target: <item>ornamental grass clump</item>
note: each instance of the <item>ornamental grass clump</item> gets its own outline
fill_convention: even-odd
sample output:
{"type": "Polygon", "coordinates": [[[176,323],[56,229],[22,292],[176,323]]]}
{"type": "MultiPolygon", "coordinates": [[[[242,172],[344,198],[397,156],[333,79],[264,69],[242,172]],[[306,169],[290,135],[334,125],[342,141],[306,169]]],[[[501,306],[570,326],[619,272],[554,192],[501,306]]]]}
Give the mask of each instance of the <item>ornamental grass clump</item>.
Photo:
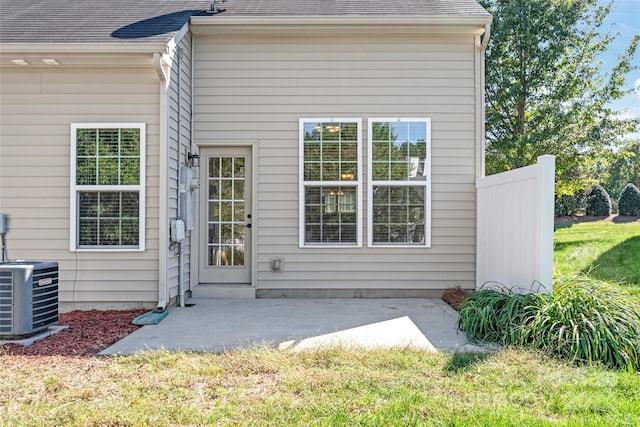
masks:
{"type": "Polygon", "coordinates": [[[551,294],[536,294],[518,295],[506,290],[480,290],[466,300],[459,314],[458,326],[474,342],[483,341],[494,342],[504,345],[524,346],[543,350],[549,354],[579,363],[598,362],[610,368],[640,371],[640,309],[636,299],[599,282],[582,276],[570,276],[558,280],[551,294]]]}
{"type": "Polygon", "coordinates": [[[481,289],[465,299],[462,304],[458,319],[458,327],[465,332],[469,340],[473,342],[484,341],[498,343],[502,345],[510,345],[520,340],[520,332],[525,315],[529,315],[528,307],[533,294],[518,294],[496,283],[491,283],[491,288],[481,289]]]}

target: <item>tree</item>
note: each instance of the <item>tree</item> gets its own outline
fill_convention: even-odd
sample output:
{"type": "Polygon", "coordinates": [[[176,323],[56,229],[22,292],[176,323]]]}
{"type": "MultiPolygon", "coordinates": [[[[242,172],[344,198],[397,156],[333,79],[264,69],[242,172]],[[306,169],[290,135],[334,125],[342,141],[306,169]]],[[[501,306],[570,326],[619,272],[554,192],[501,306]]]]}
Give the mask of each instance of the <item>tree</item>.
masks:
{"type": "Polygon", "coordinates": [[[630,183],[625,187],[621,193],[618,203],[620,211],[620,215],[627,216],[640,216],[640,191],[634,184],[630,183]]]}
{"type": "Polygon", "coordinates": [[[604,164],[599,167],[602,171],[594,170],[594,175],[598,177],[602,184],[608,191],[612,195],[619,195],[627,183],[633,183],[640,187],[640,140],[630,140],[604,158],[604,164]]]}
{"type": "Polygon", "coordinates": [[[586,215],[593,216],[609,216],[611,212],[612,203],[609,195],[603,187],[599,185],[594,185],[587,194],[586,201],[586,215]]]}
{"type": "Polygon", "coordinates": [[[607,32],[601,33],[603,21],[611,10],[612,4],[597,6],[597,0],[480,0],[481,4],[493,14],[492,34],[487,48],[486,69],[486,161],[487,175],[532,164],[543,154],[556,154],[556,191],[558,196],[571,194],[580,189],[585,189],[594,183],[586,179],[589,166],[604,148],[617,145],[622,135],[640,129],[640,119],[623,119],[608,106],[611,101],[620,98],[634,89],[625,87],[625,75],[639,67],[633,61],[640,39],[639,35],[634,36],[626,50],[618,58],[617,64],[610,70],[602,70],[602,65],[598,60],[598,54],[606,50],[617,35],[607,32]]]}

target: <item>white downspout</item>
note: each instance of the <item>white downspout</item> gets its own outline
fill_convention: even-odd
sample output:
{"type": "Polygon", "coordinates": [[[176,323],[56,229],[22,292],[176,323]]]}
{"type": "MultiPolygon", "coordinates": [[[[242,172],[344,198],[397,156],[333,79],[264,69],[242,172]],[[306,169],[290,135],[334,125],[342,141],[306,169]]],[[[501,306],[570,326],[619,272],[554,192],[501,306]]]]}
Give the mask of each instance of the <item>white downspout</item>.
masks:
{"type": "MultiPolygon", "coordinates": [[[[183,166],[180,157],[182,149],[182,140],[181,136],[182,128],[182,104],[181,100],[182,96],[182,84],[181,80],[182,76],[182,48],[176,47],[177,59],[177,115],[177,141],[178,153],[177,157],[178,165],[177,169],[178,173],[177,209],[177,218],[182,219],[183,211],[182,213],[180,196],[181,190],[181,186],[186,186],[190,183],[180,182],[183,176],[182,171],[183,166]]],[[[178,244],[178,283],[179,307],[185,308],[184,273],[184,264],[183,245],[181,240],[178,244]]],[[[188,188],[186,191],[190,191],[188,188]]]]}
{"type": "Polygon", "coordinates": [[[485,122],[486,118],[485,113],[485,53],[490,37],[491,24],[485,24],[485,30],[480,45],[480,53],[478,58],[477,85],[476,91],[479,101],[476,105],[479,105],[479,110],[476,116],[476,131],[478,132],[479,146],[477,149],[477,157],[476,178],[481,178],[485,176],[485,159],[486,151],[485,122]]]}
{"type": "Polygon", "coordinates": [[[167,84],[168,76],[162,65],[162,53],[156,52],[153,55],[153,61],[155,70],[160,80],[160,87],[159,148],[159,219],[159,270],[158,297],[157,310],[165,310],[167,306],[167,269],[168,247],[166,243],[168,240],[168,179],[168,146],[167,142],[168,134],[168,113],[167,84]]]}
{"type": "Polygon", "coordinates": [[[476,72],[476,92],[478,99],[476,106],[479,110],[476,115],[476,132],[478,133],[476,140],[479,146],[476,149],[476,194],[475,245],[476,249],[475,260],[475,283],[476,289],[479,289],[482,283],[478,283],[478,276],[479,266],[483,261],[479,255],[483,249],[479,240],[479,231],[481,226],[478,221],[478,214],[479,204],[477,195],[478,193],[478,182],[480,182],[480,178],[484,178],[486,173],[486,166],[485,159],[486,153],[485,118],[485,53],[489,42],[491,25],[485,23],[485,30],[480,45],[480,52],[477,58],[478,69],[476,72]]]}
{"type": "MultiPolygon", "coordinates": [[[[195,107],[195,92],[194,88],[195,76],[195,39],[192,33],[190,35],[191,39],[190,74],[190,116],[189,120],[190,132],[190,140],[189,142],[190,152],[194,152],[195,128],[195,107]]],[[[194,241],[198,227],[197,222],[194,230],[190,231],[189,278],[189,291],[191,291],[196,284],[196,273],[193,266],[197,266],[196,254],[198,254],[197,246],[199,242],[194,241]]],[[[199,206],[197,197],[194,210],[196,212],[195,206],[199,206]]],[[[195,214],[195,218],[199,218],[199,215],[195,214]]]]}

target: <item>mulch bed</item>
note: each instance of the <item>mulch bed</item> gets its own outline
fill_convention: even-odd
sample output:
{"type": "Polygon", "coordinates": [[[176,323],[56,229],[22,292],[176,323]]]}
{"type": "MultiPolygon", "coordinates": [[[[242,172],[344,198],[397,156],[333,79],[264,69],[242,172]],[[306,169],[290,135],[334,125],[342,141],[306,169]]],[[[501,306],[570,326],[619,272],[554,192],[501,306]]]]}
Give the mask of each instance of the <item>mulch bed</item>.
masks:
{"type": "Polygon", "coordinates": [[[470,292],[463,289],[458,286],[446,289],[443,294],[442,300],[453,308],[457,311],[460,311],[461,305],[464,300],[470,295],[470,292]]]}
{"type": "Polygon", "coordinates": [[[5,344],[0,347],[0,354],[35,356],[49,356],[53,355],[70,356],[93,356],[140,327],[130,323],[134,318],[149,311],[145,309],[135,309],[137,310],[117,311],[112,310],[104,311],[95,310],[83,311],[74,311],[60,314],[58,324],[68,327],[55,334],[39,340],[28,346],[12,343],[5,344]]]}

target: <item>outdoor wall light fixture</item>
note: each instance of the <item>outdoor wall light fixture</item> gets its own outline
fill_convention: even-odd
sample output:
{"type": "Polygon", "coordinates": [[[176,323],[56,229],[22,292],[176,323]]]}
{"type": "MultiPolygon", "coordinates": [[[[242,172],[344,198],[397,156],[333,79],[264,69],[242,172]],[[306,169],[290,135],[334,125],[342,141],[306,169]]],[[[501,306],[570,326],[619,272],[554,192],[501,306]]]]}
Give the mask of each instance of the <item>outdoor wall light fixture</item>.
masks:
{"type": "Polygon", "coordinates": [[[188,154],[188,158],[190,166],[195,167],[199,167],[200,165],[200,161],[199,154],[197,153],[193,153],[189,152],[188,154]]]}

